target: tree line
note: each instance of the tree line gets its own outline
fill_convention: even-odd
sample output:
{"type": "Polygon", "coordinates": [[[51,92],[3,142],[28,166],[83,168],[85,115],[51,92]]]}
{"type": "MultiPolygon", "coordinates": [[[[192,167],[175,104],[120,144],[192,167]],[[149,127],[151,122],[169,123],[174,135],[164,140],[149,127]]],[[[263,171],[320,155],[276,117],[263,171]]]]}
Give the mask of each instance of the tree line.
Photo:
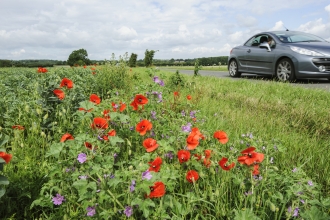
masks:
{"type": "MultiPolygon", "coordinates": [[[[134,53],[131,54],[129,59],[127,60],[128,66],[133,67],[138,67],[163,66],[194,66],[197,60],[200,66],[204,66],[227,65],[228,56],[209,57],[196,58],[192,59],[153,59],[157,51],[148,49],[145,51],[145,55],[144,59],[137,59],[138,55],[134,53]]],[[[52,67],[56,65],[63,65],[78,66],[96,64],[101,65],[105,63],[105,60],[91,60],[88,58],[88,54],[86,50],[82,48],[83,49],[75,50],[71,53],[66,61],[44,59],[40,60],[0,60],[0,67],[52,67]]]]}

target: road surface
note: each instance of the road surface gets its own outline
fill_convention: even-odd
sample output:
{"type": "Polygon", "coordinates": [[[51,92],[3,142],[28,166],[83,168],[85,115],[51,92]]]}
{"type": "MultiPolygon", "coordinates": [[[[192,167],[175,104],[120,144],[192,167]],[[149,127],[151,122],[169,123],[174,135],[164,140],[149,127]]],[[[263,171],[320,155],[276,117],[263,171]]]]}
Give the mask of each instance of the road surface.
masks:
{"type": "MultiPolygon", "coordinates": [[[[274,80],[270,77],[251,74],[242,74],[241,78],[234,78],[230,77],[228,72],[222,71],[212,71],[200,70],[199,73],[202,76],[213,76],[225,78],[229,78],[233,80],[240,80],[244,79],[251,80],[274,80]]],[[[330,92],[330,80],[326,79],[300,79],[295,82],[296,83],[290,83],[294,86],[301,86],[306,88],[317,89],[322,89],[330,92]]],[[[180,73],[184,74],[193,75],[194,70],[179,70],[180,73]]],[[[159,69],[168,71],[172,72],[176,72],[176,69],[170,68],[159,68],[159,69]]]]}

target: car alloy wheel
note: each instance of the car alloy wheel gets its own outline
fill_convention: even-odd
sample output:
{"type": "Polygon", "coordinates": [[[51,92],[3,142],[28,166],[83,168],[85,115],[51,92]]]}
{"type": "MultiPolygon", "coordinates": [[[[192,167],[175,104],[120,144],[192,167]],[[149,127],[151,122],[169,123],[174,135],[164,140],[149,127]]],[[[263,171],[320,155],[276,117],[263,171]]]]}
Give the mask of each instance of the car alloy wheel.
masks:
{"type": "Polygon", "coordinates": [[[236,60],[234,60],[234,59],[230,61],[229,68],[229,75],[232,77],[240,77],[241,75],[240,71],[239,73],[238,70],[238,66],[236,60]]]}
{"type": "Polygon", "coordinates": [[[284,58],[279,61],[276,68],[276,75],[278,80],[284,82],[291,82],[295,80],[294,67],[291,60],[287,58],[284,58]]]}

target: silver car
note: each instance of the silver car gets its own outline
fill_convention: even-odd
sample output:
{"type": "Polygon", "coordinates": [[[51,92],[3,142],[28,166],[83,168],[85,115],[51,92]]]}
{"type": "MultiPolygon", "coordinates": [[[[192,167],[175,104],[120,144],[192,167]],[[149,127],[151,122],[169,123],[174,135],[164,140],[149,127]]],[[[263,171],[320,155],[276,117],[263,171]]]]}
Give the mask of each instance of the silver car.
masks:
{"type": "Polygon", "coordinates": [[[311,34],[294,31],[271,31],[257,34],[252,37],[242,45],[233,48],[228,59],[228,65],[229,75],[232,77],[240,77],[242,73],[247,73],[265,75],[270,75],[275,77],[279,80],[285,82],[292,82],[300,78],[326,78],[330,80],[330,42],[311,34]]]}

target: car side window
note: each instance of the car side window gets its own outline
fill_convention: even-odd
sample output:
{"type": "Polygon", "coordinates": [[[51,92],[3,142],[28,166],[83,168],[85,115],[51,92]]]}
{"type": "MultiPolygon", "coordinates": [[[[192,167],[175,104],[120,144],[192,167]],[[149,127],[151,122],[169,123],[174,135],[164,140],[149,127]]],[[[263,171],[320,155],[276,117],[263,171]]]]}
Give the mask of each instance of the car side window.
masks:
{"type": "Polygon", "coordinates": [[[257,38],[255,37],[253,37],[247,41],[244,45],[247,46],[258,46],[259,44],[259,42],[257,38]]]}

